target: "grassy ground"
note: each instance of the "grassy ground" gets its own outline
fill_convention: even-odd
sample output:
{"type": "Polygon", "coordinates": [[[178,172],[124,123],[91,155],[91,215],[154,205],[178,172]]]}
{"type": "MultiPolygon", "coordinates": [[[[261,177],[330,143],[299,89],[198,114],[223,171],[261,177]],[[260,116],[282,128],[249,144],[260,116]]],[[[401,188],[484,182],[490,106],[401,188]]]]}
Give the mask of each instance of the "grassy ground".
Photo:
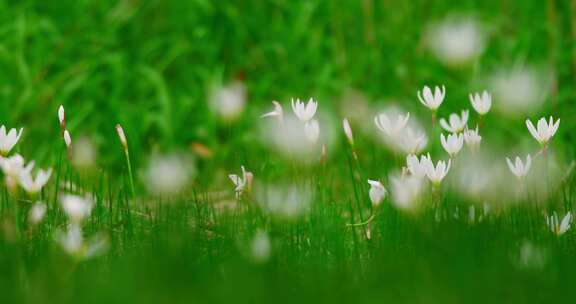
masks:
{"type": "MultiPolygon", "coordinates": [[[[278,156],[260,143],[257,121],[275,99],[287,106],[289,98],[315,96],[323,112],[334,117],[334,125],[354,113],[341,110],[349,90],[361,91],[369,103],[383,106],[394,100],[427,124],[429,113],[416,100],[416,91],[426,84],[445,84],[448,92],[440,117],[468,106],[467,93],[484,88],[484,76],[497,68],[522,62],[550,67],[553,91],[533,119],[549,113],[563,120],[552,145],[564,171],[574,157],[574,81],[576,77],[576,5],[570,1],[366,1],[61,1],[1,1],[0,11],[0,123],[26,129],[15,151],[55,171],[40,197],[49,207],[44,223],[32,228],[25,220],[34,197],[1,188],[0,303],[157,302],[253,303],[258,302],[437,302],[545,302],[571,299],[575,269],[576,241],[572,229],[558,238],[546,228],[544,213],[555,210],[562,214],[573,206],[575,183],[570,173],[543,207],[532,207],[543,200],[533,194],[514,207],[494,211],[486,218],[471,225],[468,219],[469,201],[449,191],[449,184],[439,196],[426,192],[423,210],[417,214],[401,213],[386,200],[377,212],[367,240],[366,226],[350,227],[346,224],[365,220],[371,211],[366,178],[385,178],[404,161],[359,132],[355,142],[360,161],[354,161],[339,128],[325,162],[302,166],[278,156]],[[429,23],[451,14],[470,14],[488,25],[489,46],[473,65],[458,69],[445,68],[423,46],[423,30],[429,23]],[[211,158],[196,157],[197,177],[182,195],[163,200],[147,194],[140,176],[151,152],[190,151],[191,143],[200,143],[212,152],[211,158]],[[293,184],[311,192],[312,202],[308,214],[293,220],[279,219],[265,212],[255,192],[236,202],[227,174],[238,171],[241,164],[253,172],[258,184],[293,184]],[[86,237],[103,234],[110,244],[106,254],[83,262],[66,255],[55,240],[55,233],[68,223],[58,201],[63,192],[90,193],[97,205],[83,226],[86,237]],[[248,104],[241,120],[224,124],[209,110],[207,92],[214,83],[243,80],[248,89],[248,104]],[[75,141],[85,135],[93,141],[99,154],[96,169],[76,169],[69,163],[60,135],[56,112],[61,103],[66,107],[67,125],[75,141]],[[127,133],[136,179],[136,196],[132,196],[122,147],[113,128],[120,122],[127,133]],[[250,254],[250,242],[258,231],[266,231],[272,246],[269,260],[256,262],[250,254]],[[441,212],[443,221],[435,221],[435,213],[441,212]]],[[[501,151],[513,145],[538,150],[523,124],[526,117],[508,118],[496,114],[487,116],[484,140],[501,151]]],[[[445,156],[437,140],[440,130],[429,130],[435,160],[445,156]]]]}

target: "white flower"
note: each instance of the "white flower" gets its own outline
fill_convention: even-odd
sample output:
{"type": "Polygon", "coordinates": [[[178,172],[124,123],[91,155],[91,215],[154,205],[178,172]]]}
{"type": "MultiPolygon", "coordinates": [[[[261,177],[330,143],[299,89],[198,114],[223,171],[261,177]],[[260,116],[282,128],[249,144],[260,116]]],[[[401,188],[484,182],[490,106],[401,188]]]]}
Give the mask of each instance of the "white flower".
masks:
{"type": "Polygon", "coordinates": [[[62,194],[60,200],[63,209],[66,214],[73,223],[79,223],[86,218],[90,216],[93,206],[93,202],[91,199],[75,195],[67,194],[62,194]]]}
{"type": "Polygon", "coordinates": [[[417,177],[422,178],[427,175],[426,174],[426,169],[431,161],[430,155],[421,155],[419,160],[417,156],[413,154],[411,154],[407,156],[407,168],[411,175],[417,177]]]}
{"type": "Polygon", "coordinates": [[[250,250],[251,252],[251,256],[254,262],[261,263],[268,261],[271,253],[271,243],[270,239],[268,235],[265,231],[258,231],[255,235],[251,242],[250,250]]]}
{"type": "Polygon", "coordinates": [[[451,17],[446,19],[439,23],[433,25],[427,34],[426,41],[432,53],[443,63],[450,66],[459,66],[470,63],[480,55],[481,55],[485,48],[485,35],[481,25],[475,19],[463,16],[464,17],[451,17]]]}
{"type": "Polygon", "coordinates": [[[234,121],[241,115],[245,107],[246,101],[246,87],[244,83],[239,81],[235,81],[224,85],[217,85],[212,88],[209,99],[212,110],[218,114],[223,119],[227,121],[234,121]]]}
{"type": "Polygon", "coordinates": [[[558,129],[560,122],[559,118],[555,123],[552,116],[550,116],[549,121],[550,122],[546,122],[545,118],[541,118],[537,123],[537,130],[534,126],[531,121],[527,119],[526,122],[527,127],[532,136],[542,145],[545,146],[548,142],[555,134],[558,129]]]}
{"type": "Polygon", "coordinates": [[[421,103],[432,111],[436,111],[442,103],[444,99],[445,95],[445,86],[440,87],[436,86],[433,95],[431,90],[428,86],[424,86],[422,93],[418,90],[417,95],[421,103]]]}
{"type": "Polygon", "coordinates": [[[90,138],[86,137],[80,137],[75,143],[74,147],[71,151],[71,158],[72,164],[76,167],[80,169],[88,169],[93,167],[96,163],[97,158],[98,154],[97,150],[90,138]]]}
{"type": "Polygon", "coordinates": [[[45,203],[38,201],[30,208],[28,215],[28,222],[33,225],[36,225],[40,223],[43,219],[46,213],[47,207],[45,203]]]}
{"type": "Polygon", "coordinates": [[[420,131],[415,131],[409,126],[407,126],[402,133],[398,139],[401,147],[406,153],[415,154],[420,153],[426,146],[428,142],[428,139],[425,133],[420,131]]]}
{"type": "Polygon", "coordinates": [[[551,73],[545,70],[541,70],[532,66],[525,66],[520,64],[516,64],[512,67],[503,67],[493,73],[489,80],[489,85],[490,89],[498,103],[493,106],[498,106],[498,110],[509,116],[524,116],[528,114],[537,112],[541,107],[551,92],[551,86],[552,80],[550,77],[551,73]]]}
{"type": "Polygon", "coordinates": [[[470,94],[469,97],[470,101],[473,107],[479,115],[484,115],[488,113],[491,107],[492,103],[492,96],[487,91],[483,91],[482,95],[478,94],[480,93],[470,94]]]}
{"type": "Polygon", "coordinates": [[[404,129],[407,125],[411,113],[406,113],[406,115],[399,114],[396,119],[394,123],[389,119],[387,114],[383,113],[375,117],[374,121],[377,127],[383,132],[390,137],[397,137],[404,129]]]}
{"type": "Polygon", "coordinates": [[[0,158],[0,166],[5,176],[5,181],[8,188],[12,190],[15,190],[21,174],[27,171],[31,171],[33,166],[34,166],[34,162],[30,162],[25,168],[25,161],[21,155],[16,154],[12,156],[7,158],[0,158]]]}
{"type": "Polygon", "coordinates": [[[463,134],[464,136],[464,140],[466,144],[470,149],[475,150],[479,148],[482,138],[479,134],[479,131],[477,126],[475,130],[466,129],[463,134]]]}
{"type": "Polygon", "coordinates": [[[257,201],[266,212],[273,216],[286,219],[295,219],[306,214],[310,209],[312,194],[309,188],[299,188],[294,185],[261,185],[257,190],[256,195],[257,201]]]}
{"type": "Polygon", "coordinates": [[[101,236],[96,236],[87,241],[84,238],[82,229],[78,223],[71,223],[66,232],[59,231],[56,236],[56,239],[64,251],[72,257],[81,261],[101,255],[108,249],[108,243],[107,239],[101,236]]]}
{"type": "MultiPolygon", "coordinates": [[[[19,154],[16,154],[10,157],[4,158],[0,158],[0,165],[5,176],[18,177],[24,168],[25,161],[23,157],[19,154]]],[[[33,162],[32,165],[33,167],[33,162]]]]}
{"type": "Polygon", "coordinates": [[[76,224],[71,224],[66,232],[67,233],[59,233],[57,238],[61,246],[67,253],[71,254],[75,254],[79,252],[82,246],[83,242],[83,234],[82,230],[80,226],[76,224]]]}
{"type": "Polygon", "coordinates": [[[316,119],[312,119],[312,120],[306,122],[304,126],[304,132],[306,137],[310,142],[315,143],[317,142],[320,134],[320,130],[318,121],[316,119]]]}
{"type": "Polygon", "coordinates": [[[242,174],[243,175],[239,176],[235,174],[230,174],[229,176],[230,180],[234,183],[235,187],[235,191],[238,197],[245,191],[250,189],[253,178],[253,174],[250,172],[245,170],[244,166],[241,166],[242,174]]]}
{"type": "Polygon", "coordinates": [[[418,205],[418,200],[422,191],[422,179],[415,176],[403,176],[399,177],[394,175],[390,177],[390,181],[392,189],[392,202],[394,206],[402,210],[409,211],[415,210],[418,205]]]}
{"type": "Polygon", "coordinates": [[[12,149],[16,144],[20,138],[21,134],[22,134],[23,128],[22,128],[18,131],[14,128],[10,129],[7,133],[6,127],[4,125],[0,126],[0,155],[6,156],[12,149]]]}
{"type": "Polygon", "coordinates": [[[170,196],[178,194],[185,189],[189,182],[194,176],[196,173],[196,169],[192,160],[185,154],[172,153],[164,155],[153,154],[149,162],[147,167],[143,173],[143,179],[148,190],[153,194],[170,196]]]}
{"type": "Polygon", "coordinates": [[[524,178],[527,174],[531,166],[531,156],[527,155],[525,164],[523,163],[521,159],[517,156],[514,163],[508,158],[506,158],[507,163],[510,170],[516,177],[520,179],[524,178]]]}
{"type": "Polygon", "coordinates": [[[20,185],[24,190],[30,194],[34,194],[39,192],[49,180],[52,172],[51,168],[47,170],[39,170],[37,174],[35,179],[34,179],[30,170],[24,170],[20,173],[19,178],[20,185]]]}
{"type": "Polygon", "coordinates": [[[461,134],[449,134],[448,137],[445,137],[444,134],[441,134],[441,143],[446,152],[450,155],[451,159],[453,157],[462,149],[464,141],[464,136],[461,134]]]}
{"type": "Polygon", "coordinates": [[[458,133],[462,131],[466,127],[468,119],[469,114],[468,110],[464,110],[461,112],[461,116],[455,113],[450,114],[449,119],[449,124],[444,118],[440,119],[440,124],[443,129],[451,133],[458,133]]]}
{"type": "Polygon", "coordinates": [[[293,98],[291,101],[292,108],[294,113],[298,118],[300,120],[304,122],[307,122],[311,120],[314,116],[316,112],[318,105],[318,103],[312,98],[310,98],[307,104],[305,104],[298,99],[294,100],[293,98]]]}
{"type": "Polygon", "coordinates": [[[450,169],[451,163],[451,159],[450,161],[449,159],[447,164],[443,161],[438,161],[436,167],[434,167],[432,160],[430,160],[426,162],[426,175],[430,181],[434,184],[440,184],[441,182],[447,174],[450,169]]]}
{"type": "Polygon", "coordinates": [[[371,187],[369,191],[369,196],[373,206],[375,207],[379,206],[382,201],[383,201],[387,194],[387,191],[381,182],[373,180],[368,180],[368,184],[369,183],[371,187]]]}
{"type": "Polygon", "coordinates": [[[275,101],[272,101],[272,102],[274,106],[274,110],[265,114],[261,115],[261,118],[270,117],[279,117],[277,118],[281,121],[283,121],[283,115],[284,117],[283,110],[283,109],[279,102],[275,101]]]}
{"type": "Polygon", "coordinates": [[[343,122],[343,129],[348,141],[350,145],[353,145],[354,143],[352,130],[349,123],[348,119],[344,119],[343,122]]]}
{"type": "Polygon", "coordinates": [[[58,116],[59,122],[61,126],[64,126],[65,122],[65,110],[63,106],[64,105],[60,105],[58,109],[58,116]]]}
{"type": "Polygon", "coordinates": [[[572,216],[570,211],[569,213],[568,211],[560,223],[559,220],[558,216],[555,211],[551,216],[546,217],[546,223],[550,230],[554,233],[559,236],[563,234],[570,229],[572,220],[572,216]]]}
{"type": "Polygon", "coordinates": [[[72,142],[72,140],[69,132],[66,128],[66,130],[64,130],[63,136],[65,143],[68,148],[71,146],[72,142]]]}

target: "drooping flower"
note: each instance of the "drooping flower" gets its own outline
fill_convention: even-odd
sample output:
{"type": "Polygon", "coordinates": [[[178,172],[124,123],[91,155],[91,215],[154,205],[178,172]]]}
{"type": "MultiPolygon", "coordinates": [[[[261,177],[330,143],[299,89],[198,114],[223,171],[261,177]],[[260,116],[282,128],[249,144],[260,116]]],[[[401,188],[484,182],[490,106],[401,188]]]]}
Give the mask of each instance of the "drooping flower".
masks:
{"type": "Polygon", "coordinates": [[[445,87],[443,86],[440,87],[436,86],[434,90],[434,95],[431,90],[428,86],[424,86],[422,92],[418,91],[417,94],[418,98],[422,104],[434,112],[439,108],[443,101],[445,96],[445,87]]]}
{"type": "Polygon", "coordinates": [[[318,105],[318,103],[312,98],[310,98],[307,104],[305,104],[298,99],[294,100],[293,98],[291,101],[291,105],[294,113],[300,121],[306,122],[310,121],[314,116],[316,112],[318,105]]]}
{"type": "Polygon", "coordinates": [[[440,184],[447,174],[449,172],[451,164],[451,160],[448,160],[448,163],[447,163],[443,161],[438,161],[435,167],[432,161],[433,160],[430,160],[426,162],[426,175],[431,182],[436,185],[440,184]]]}
{"type": "Polygon", "coordinates": [[[369,196],[373,206],[375,207],[379,206],[386,196],[387,195],[387,191],[383,185],[380,181],[372,180],[367,180],[370,185],[369,196]]]}
{"type": "Polygon", "coordinates": [[[551,115],[547,123],[545,118],[541,118],[537,123],[537,128],[535,128],[531,121],[527,118],[526,123],[528,129],[531,134],[542,146],[546,146],[550,140],[555,134],[558,129],[560,122],[559,118],[555,123],[552,116],[551,115]]]}
{"type": "Polygon", "coordinates": [[[571,212],[567,212],[560,223],[558,216],[556,212],[552,212],[554,213],[551,215],[546,217],[546,223],[549,229],[555,234],[559,236],[563,234],[569,230],[571,226],[572,218],[571,212]]]}
{"type": "Polygon", "coordinates": [[[242,175],[240,176],[239,176],[235,174],[229,174],[229,176],[230,180],[234,183],[235,187],[236,196],[239,197],[245,191],[249,191],[251,188],[252,183],[253,179],[253,175],[252,172],[246,171],[244,166],[241,166],[242,175]]]}
{"type": "Polygon", "coordinates": [[[451,159],[452,158],[462,149],[464,141],[464,136],[461,134],[449,134],[446,138],[443,133],[442,135],[441,133],[441,143],[446,152],[450,155],[451,159]]]}
{"type": "Polygon", "coordinates": [[[344,119],[343,122],[343,129],[347,139],[350,145],[354,145],[353,134],[351,127],[349,123],[348,119],[344,119]]]}
{"type": "Polygon", "coordinates": [[[484,115],[488,113],[491,107],[492,103],[492,98],[491,94],[484,90],[481,96],[479,93],[471,94],[469,96],[470,101],[473,107],[479,115],[484,115]]]}
{"type": "Polygon", "coordinates": [[[40,169],[37,173],[36,178],[33,178],[31,170],[24,170],[20,172],[19,179],[20,185],[27,193],[31,194],[35,194],[39,192],[49,180],[52,172],[51,168],[47,170],[40,169]]]}
{"type": "Polygon", "coordinates": [[[306,122],[304,126],[304,133],[306,137],[311,143],[315,143],[317,142],[320,135],[320,130],[318,121],[316,119],[312,119],[312,120],[306,122]]]}
{"type": "Polygon", "coordinates": [[[447,122],[444,118],[440,119],[440,124],[443,129],[451,133],[458,133],[462,131],[463,131],[467,124],[469,114],[468,110],[462,110],[460,117],[458,114],[454,113],[450,114],[449,119],[447,122]]]}
{"type": "Polygon", "coordinates": [[[422,178],[427,175],[426,174],[426,170],[428,166],[428,163],[432,161],[431,160],[430,155],[421,155],[419,160],[416,155],[412,154],[411,154],[407,156],[407,168],[411,175],[417,177],[422,178]]]}
{"type": "Polygon", "coordinates": [[[72,223],[80,223],[86,218],[90,216],[94,204],[92,200],[88,198],[70,194],[62,194],[60,199],[61,205],[64,211],[72,223]]]}
{"type": "Polygon", "coordinates": [[[15,128],[9,129],[8,133],[6,128],[3,124],[0,128],[0,156],[4,156],[8,155],[13,148],[17,143],[21,136],[23,129],[22,127],[18,132],[15,128]]]}
{"type": "Polygon", "coordinates": [[[382,113],[376,116],[374,120],[377,127],[388,136],[393,138],[398,136],[404,129],[407,125],[408,121],[410,117],[410,113],[406,113],[406,115],[399,114],[394,122],[391,121],[386,113],[382,113]]]}
{"type": "Polygon", "coordinates": [[[528,173],[531,166],[531,156],[527,155],[525,164],[523,163],[521,159],[517,156],[514,163],[508,158],[506,158],[507,163],[510,170],[518,179],[523,179],[528,173]]]}
{"type": "Polygon", "coordinates": [[[477,125],[476,129],[471,130],[466,128],[464,132],[463,133],[464,137],[464,141],[468,147],[469,148],[474,151],[478,149],[480,145],[482,138],[479,134],[479,130],[477,125]]]}
{"type": "Polygon", "coordinates": [[[270,117],[276,117],[280,120],[278,121],[283,121],[283,115],[284,117],[283,110],[283,109],[280,103],[276,101],[272,101],[272,102],[274,106],[274,110],[265,114],[261,115],[261,118],[270,117]]]}

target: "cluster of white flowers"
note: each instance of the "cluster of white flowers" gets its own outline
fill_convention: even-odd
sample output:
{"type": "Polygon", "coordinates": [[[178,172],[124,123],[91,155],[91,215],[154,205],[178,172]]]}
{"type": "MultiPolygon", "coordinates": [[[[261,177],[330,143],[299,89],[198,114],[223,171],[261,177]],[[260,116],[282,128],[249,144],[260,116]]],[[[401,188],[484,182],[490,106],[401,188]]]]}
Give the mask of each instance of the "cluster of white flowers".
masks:
{"type": "MultiPolygon", "coordinates": [[[[412,210],[420,200],[419,197],[426,182],[430,183],[434,188],[438,188],[449,172],[454,159],[465,145],[472,153],[478,152],[482,138],[479,133],[478,125],[473,129],[468,129],[469,115],[469,110],[462,110],[460,114],[454,113],[449,115],[448,119],[440,118],[440,127],[449,134],[440,134],[440,143],[451,159],[445,161],[438,161],[435,165],[429,153],[418,156],[426,146],[415,144],[416,148],[408,152],[406,159],[406,165],[403,169],[401,174],[393,174],[390,178],[393,202],[400,209],[412,210]]],[[[389,113],[379,113],[374,119],[377,128],[388,138],[400,138],[405,141],[410,139],[408,130],[411,117],[410,113],[397,112],[393,114],[389,113]]],[[[560,120],[554,120],[551,116],[548,121],[543,118],[538,121],[536,127],[527,119],[526,124],[530,133],[539,143],[545,153],[551,139],[558,130],[560,120]]],[[[417,92],[417,97],[422,104],[432,111],[434,119],[446,96],[446,90],[444,86],[431,88],[426,85],[422,90],[417,92]]],[[[471,105],[478,114],[481,124],[483,118],[490,110],[492,106],[492,95],[486,91],[479,93],[471,93],[469,97],[471,105]]],[[[521,182],[525,179],[531,167],[532,157],[528,155],[524,163],[520,157],[516,157],[514,162],[507,157],[506,161],[509,169],[521,182]]],[[[368,180],[370,187],[369,195],[372,203],[378,206],[388,192],[380,181],[368,180]]],[[[344,128],[346,136],[350,138],[351,131],[345,121],[344,128]]],[[[421,134],[415,142],[425,142],[426,134],[421,134]]]]}
{"type": "MultiPolygon", "coordinates": [[[[267,144],[269,144],[283,153],[291,157],[295,156],[303,160],[310,160],[313,155],[318,153],[317,145],[320,141],[321,134],[320,123],[315,117],[318,107],[318,102],[311,98],[306,103],[298,99],[291,99],[291,106],[294,116],[286,116],[281,104],[277,101],[273,101],[274,110],[261,115],[261,118],[274,118],[278,122],[270,124],[265,120],[266,125],[263,129],[267,144]]],[[[322,150],[325,151],[326,142],[322,140],[322,150]]],[[[326,132],[323,138],[326,139],[326,132]]]]}
{"type": "MultiPolygon", "coordinates": [[[[300,99],[291,99],[291,106],[294,114],[298,120],[304,123],[304,135],[310,142],[315,143],[317,142],[320,135],[320,128],[318,120],[314,118],[318,107],[318,102],[311,97],[307,103],[300,101],[300,99]]],[[[282,125],[284,121],[284,111],[280,103],[276,101],[272,101],[274,107],[273,111],[261,115],[262,118],[271,117],[277,117],[279,121],[282,125]]]]}
{"type": "MultiPolygon", "coordinates": [[[[52,173],[52,169],[43,170],[39,169],[34,177],[34,171],[35,162],[33,161],[26,163],[25,159],[19,154],[10,155],[10,153],[18,142],[22,134],[22,130],[11,129],[6,133],[6,128],[3,124],[0,128],[0,167],[4,175],[5,182],[8,189],[12,192],[16,192],[19,185],[32,199],[39,199],[38,194],[50,179],[52,173]]],[[[36,224],[42,221],[46,210],[45,204],[39,200],[32,205],[29,214],[29,223],[36,224]]]]}

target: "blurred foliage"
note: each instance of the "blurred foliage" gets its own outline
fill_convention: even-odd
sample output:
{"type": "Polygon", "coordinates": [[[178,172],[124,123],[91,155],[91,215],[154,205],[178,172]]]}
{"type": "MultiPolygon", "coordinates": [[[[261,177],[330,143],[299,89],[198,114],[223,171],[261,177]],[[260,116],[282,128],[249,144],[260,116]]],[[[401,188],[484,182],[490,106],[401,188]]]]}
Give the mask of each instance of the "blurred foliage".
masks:
{"type": "MultiPolygon", "coordinates": [[[[286,102],[292,97],[316,97],[324,109],[332,108],[346,89],[353,88],[362,92],[372,101],[395,99],[412,112],[427,114],[418,104],[415,93],[423,84],[446,84],[448,96],[440,116],[468,105],[467,93],[484,88],[480,79],[488,72],[500,66],[523,62],[552,67],[557,88],[543,112],[565,117],[575,114],[571,102],[576,97],[572,88],[576,74],[574,10],[569,1],[347,1],[325,0],[312,1],[208,0],[172,1],[159,0],[83,1],[62,0],[58,1],[2,1],[0,8],[0,122],[26,128],[23,149],[39,159],[53,159],[49,152],[57,141],[58,127],[55,113],[59,104],[65,105],[73,138],[84,134],[93,137],[102,151],[103,163],[117,166],[121,159],[113,129],[116,122],[123,123],[134,151],[155,149],[168,150],[188,145],[193,141],[204,142],[217,151],[224,143],[240,146],[252,141],[254,135],[244,135],[272,99],[286,102]],[[458,70],[445,69],[425,50],[422,37],[426,26],[431,22],[454,14],[474,16],[489,27],[489,46],[480,60],[470,67],[458,70]],[[221,126],[208,109],[206,90],[215,81],[226,81],[232,79],[244,79],[248,86],[249,104],[243,121],[232,126],[221,126]],[[233,130],[231,136],[222,138],[222,128],[233,130]]],[[[516,121],[517,128],[509,130],[509,122],[501,122],[496,116],[489,123],[510,133],[523,129],[523,120],[516,121]]],[[[563,119],[561,131],[570,129],[575,125],[568,119],[563,119]]],[[[564,138],[572,142],[572,135],[562,132],[564,138]]],[[[225,148],[221,158],[230,158],[225,148]]]]}

